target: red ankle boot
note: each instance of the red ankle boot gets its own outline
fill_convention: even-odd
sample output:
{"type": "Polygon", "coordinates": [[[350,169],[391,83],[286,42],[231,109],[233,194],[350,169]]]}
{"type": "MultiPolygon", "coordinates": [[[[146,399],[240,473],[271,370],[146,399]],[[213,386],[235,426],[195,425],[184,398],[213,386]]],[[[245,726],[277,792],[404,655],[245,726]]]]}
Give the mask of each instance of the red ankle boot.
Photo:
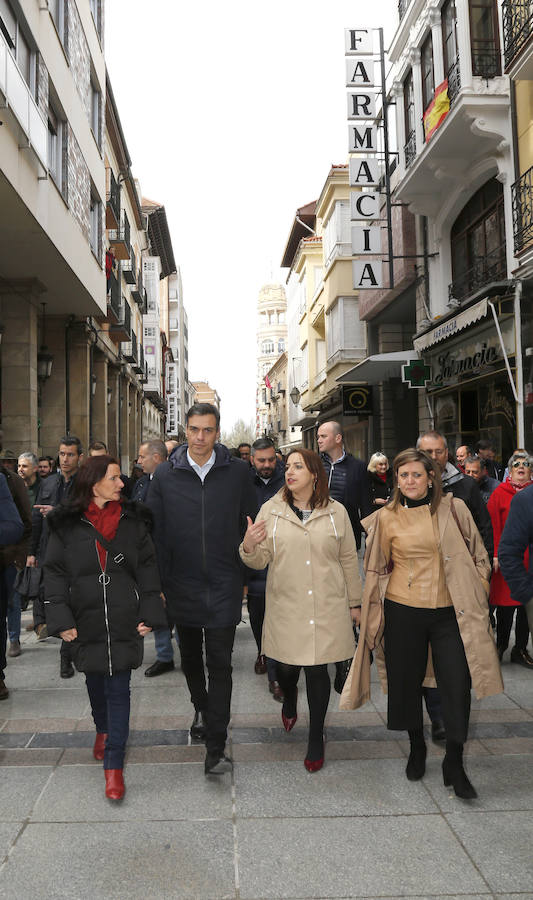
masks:
{"type": "Polygon", "coordinates": [[[105,793],[106,797],[111,800],[116,801],[122,800],[125,793],[125,787],[122,769],[105,769],[106,788],[105,793]]]}
{"type": "Polygon", "coordinates": [[[93,750],[93,755],[96,760],[102,761],[104,758],[105,743],[107,738],[107,733],[97,733],[95,739],[93,750]]]}

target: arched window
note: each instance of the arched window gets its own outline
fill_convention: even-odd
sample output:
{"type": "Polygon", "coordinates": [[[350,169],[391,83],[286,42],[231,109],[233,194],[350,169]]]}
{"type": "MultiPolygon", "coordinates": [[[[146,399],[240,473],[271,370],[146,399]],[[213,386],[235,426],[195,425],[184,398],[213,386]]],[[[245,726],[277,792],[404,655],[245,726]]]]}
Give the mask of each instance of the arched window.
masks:
{"type": "Polygon", "coordinates": [[[503,186],[496,178],[492,178],[472,196],[455,221],[451,229],[452,283],[450,287],[450,296],[461,301],[491,282],[505,279],[507,274],[506,261],[503,186]]]}
{"type": "Polygon", "coordinates": [[[261,345],[261,351],[262,355],[266,355],[274,353],[274,342],[271,340],[264,340],[261,345]]]}
{"type": "Polygon", "coordinates": [[[278,353],[282,354],[285,350],[285,341],[284,339],[280,339],[278,342],[278,353]]]}

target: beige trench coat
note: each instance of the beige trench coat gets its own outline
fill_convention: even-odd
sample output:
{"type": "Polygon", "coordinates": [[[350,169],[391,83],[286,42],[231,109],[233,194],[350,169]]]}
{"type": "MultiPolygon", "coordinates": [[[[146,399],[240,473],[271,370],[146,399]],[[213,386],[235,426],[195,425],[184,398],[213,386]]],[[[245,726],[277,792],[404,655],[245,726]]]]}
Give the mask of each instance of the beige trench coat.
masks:
{"type": "MultiPolygon", "coordinates": [[[[455,611],[475,692],[478,699],[503,692],[503,682],[493,634],[488,615],[488,578],[490,574],[490,564],[481,538],[470,513],[463,501],[446,494],[443,498],[436,513],[446,582],[455,611]],[[460,527],[460,531],[452,512],[452,502],[460,527]]],[[[383,553],[380,538],[380,516],[395,514],[385,507],[362,522],[367,534],[365,561],[366,577],[361,614],[360,640],[340,701],[340,709],[355,709],[370,700],[370,651],[375,649],[379,676],[384,690],[387,691],[384,651],[383,632],[384,626],[383,605],[392,566],[383,553]]],[[[430,654],[424,685],[432,687],[436,685],[430,654]]]]}
{"type": "Polygon", "coordinates": [[[240,554],[246,565],[259,570],[268,565],[262,652],[282,663],[308,666],[340,661],[353,656],[355,645],[349,606],[360,606],[362,589],[355,541],[350,521],[344,506],[331,499],[326,507],[314,510],[304,524],[284,500],[281,491],[261,507],[257,519],[266,523],[266,539],[250,554],[245,554],[241,543],[240,554]]]}

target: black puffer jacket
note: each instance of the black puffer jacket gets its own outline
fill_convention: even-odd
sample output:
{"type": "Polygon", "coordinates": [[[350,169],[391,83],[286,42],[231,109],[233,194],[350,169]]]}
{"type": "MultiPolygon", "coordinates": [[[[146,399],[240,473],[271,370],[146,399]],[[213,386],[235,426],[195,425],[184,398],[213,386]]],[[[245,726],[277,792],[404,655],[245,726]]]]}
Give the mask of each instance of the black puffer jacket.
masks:
{"type": "Polygon", "coordinates": [[[136,631],[140,621],[153,628],[167,628],[167,621],[160,593],[160,586],[153,544],[150,535],[151,515],[147,507],[123,500],[122,512],[115,538],[109,544],[105,572],[101,568],[96,544],[97,534],[92,524],[82,515],[60,505],[47,516],[49,536],[44,568],[45,607],[49,634],[57,635],[62,631],[76,627],[79,637],[71,644],[74,662],[78,671],[108,674],[140,667],[143,656],[143,640],[136,631]]]}

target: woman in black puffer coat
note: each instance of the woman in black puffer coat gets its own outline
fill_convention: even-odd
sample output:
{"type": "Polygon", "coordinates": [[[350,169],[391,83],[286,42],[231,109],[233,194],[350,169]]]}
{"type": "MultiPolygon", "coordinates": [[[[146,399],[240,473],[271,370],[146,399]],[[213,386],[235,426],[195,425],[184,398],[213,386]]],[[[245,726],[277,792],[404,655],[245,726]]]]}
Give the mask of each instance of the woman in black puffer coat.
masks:
{"type": "Polygon", "coordinates": [[[93,753],[96,759],[103,759],[106,781],[106,797],[117,801],[124,796],[123,766],[129,723],[131,669],[140,667],[143,656],[143,638],[153,628],[165,628],[167,622],[162,600],[154,549],[150,536],[151,514],[147,507],[119,499],[123,484],[117,462],[108,455],[92,457],[80,468],[68,504],[58,506],[47,517],[50,533],[44,567],[45,606],[48,632],[72,643],[72,657],[77,670],[84,672],[97,733],[93,753]]]}
{"type": "Polygon", "coordinates": [[[379,452],[375,452],[370,458],[367,469],[368,475],[369,493],[373,510],[379,509],[387,503],[391,495],[393,484],[392,472],[389,466],[388,460],[386,456],[379,452]]]}

